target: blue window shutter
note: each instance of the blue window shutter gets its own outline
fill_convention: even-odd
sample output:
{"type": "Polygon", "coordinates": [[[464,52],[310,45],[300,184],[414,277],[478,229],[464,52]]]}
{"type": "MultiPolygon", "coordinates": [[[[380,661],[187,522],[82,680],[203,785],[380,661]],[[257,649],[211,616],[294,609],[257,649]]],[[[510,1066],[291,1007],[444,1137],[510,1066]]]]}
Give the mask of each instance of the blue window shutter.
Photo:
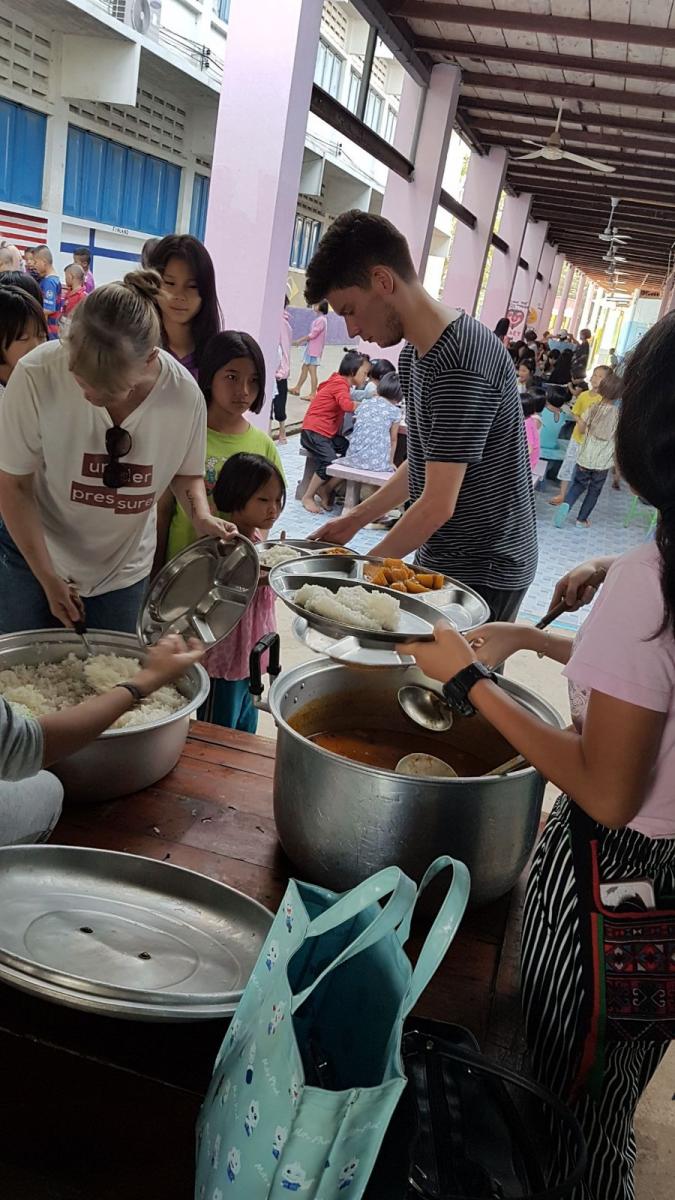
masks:
{"type": "Polygon", "coordinates": [[[79,215],[98,221],[102,219],[100,214],[103,204],[103,198],[105,187],[105,160],[107,148],[106,140],[93,134],[85,134],[82,168],[81,193],[82,210],[79,215]]]}
{"type": "Polygon", "coordinates": [[[65,214],[75,216],[80,215],[81,205],[81,183],[83,176],[83,162],[84,140],[86,136],[83,131],[69,126],[67,146],[64,188],[64,198],[63,205],[65,214]]]}
{"type": "Polygon", "coordinates": [[[173,164],[163,163],[164,177],[162,196],[162,203],[160,209],[160,227],[156,232],[163,235],[174,232],[176,223],[181,174],[181,169],[173,164]]]}
{"type": "Polygon", "coordinates": [[[143,173],[145,155],[139,151],[127,150],[126,168],[121,213],[123,219],[119,222],[126,228],[142,230],[141,218],[143,173]]]}
{"type": "Polygon", "coordinates": [[[196,173],[194,180],[190,222],[190,233],[200,240],[204,241],[210,185],[210,178],[196,173]]]}
{"type": "Polygon", "coordinates": [[[125,170],[128,154],[127,148],[113,142],[108,142],[106,148],[104,178],[104,184],[101,198],[100,213],[100,220],[111,225],[126,225],[126,221],[122,220],[125,170]]]}
{"type": "Polygon", "coordinates": [[[0,99],[0,199],[14,203],[40,207],[42,202],[42,188],[47,117],[21,105],[0,99]]]}
{"type": "MultiPolygon", "coordinates": [[[[162,236],[175,229],[181,174],[180,168],[159,158],[124,146],[114,141],[70,126],[68,136],[64,207],[65,214],[162,236]]],[[[2,128],[0,112],[0,136],[2,128]]]]}

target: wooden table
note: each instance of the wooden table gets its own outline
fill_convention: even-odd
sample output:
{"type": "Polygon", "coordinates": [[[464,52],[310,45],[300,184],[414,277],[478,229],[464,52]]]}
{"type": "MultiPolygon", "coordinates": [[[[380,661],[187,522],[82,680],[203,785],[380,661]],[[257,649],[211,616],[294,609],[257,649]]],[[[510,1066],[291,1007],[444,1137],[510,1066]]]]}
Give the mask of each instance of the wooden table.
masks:
{"type": "MultiPolygon", "coordinates": [[[[194,1122],[226,1024],[221,1021],[192,1025],[160,1025],[120,1021],[62,1009],[3,986],[0,990],[0,1059],[2,1066],[0,1117],[0,1196],[48,1200],[191,1200],[194,1122]]],[[[272,812],[275,742],[195,721],[185,751],[175,769],[157,785],[120,801],[66,810],[52,839],[62,843],[127,851],[191,868],[240,889],[272,909],[277,907],[292,869],[277,841],[272,812]]],[[[465,1025],[475,1033],[487,1053],[512,1061],[518,1046],[517,959],[522,893],[520,885],[510,896],[467,915],[445,961],[420,1003],[418,1014],[465,1025]]],[[[419,945],[425,929],[417,923],[411,946],[419,945]]]]}

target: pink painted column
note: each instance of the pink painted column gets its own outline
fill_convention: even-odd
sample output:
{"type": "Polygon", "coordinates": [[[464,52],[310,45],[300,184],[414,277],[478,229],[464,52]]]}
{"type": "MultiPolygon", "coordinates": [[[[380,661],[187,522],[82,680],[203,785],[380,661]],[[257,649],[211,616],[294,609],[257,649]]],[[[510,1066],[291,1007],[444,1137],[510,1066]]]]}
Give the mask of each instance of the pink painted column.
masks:
{"type": "Polygon", "coordinates": [[[535,279],[531,300],[531,307],[539,313],[535,326],[537,327],[546,297],[556,251],[556,247],[545,241],[541,254],[538,271],[542,276],[541,280],[535,279]]]}
{"type": "MultiPolygon", "coordinates": [[[[214,260],[225,324],[248,332],[262,344],[269,380],[276,370],[278,341],[303,155],[305,133],[321,22],[321,4],[316,0],[258,0],[254,3],[233,3],[228,28],[226,63],[218,111],[205,242],[214,260]]],[[[268,426],[272,387],[268,386],[265,408],[251,421],[264,429],[268,426]]]]}
{"type": "MultiPolygon", "coordinates": [[[[425,98],[409,76],[405,76],[394,143],[401,152],[408,154],[418,116],[418,105],[422,103],[423,109],[415,157],[414,177],[409,181],[389,171],[381,211],[405,236],[409,244],[413,261],[420,277],[424,277],[436,216],[451,134],[455,117],[461,80],[460,70],[452,64],[439,64],[432,69],[429,86],[425,98]]],[[[402,344],[384,349],[372,343],[359,342],[359,348],[373,357],[386,357],[396,364],[402,344]]]]}
{"type": "Polygon", "coordinates": [[[454,307],[460,307],[470,314],[474,313],[478,299],[498,206],[506,171],[507,153],[502,147],[492,147],[488,155],[482,156],[472,152],[469,164],[462,202],[476,217],[476,226],[472,229],[458,222],[449,258],[442,300],[454,307]]]}
{"type": "Polygon", "coordinates": [[[564,328],[565,312],[575,272],[575,266],[569,262],[566,267],[566,273],[560,298],[560,302],[552,332],[555,334],[559,332],[564,328]]]}
{"type": "Polygon", "coordinates": [[[499,319],[507,315],[517,271],[532,200],[531,194],[524,193],[519,196],[506,195],[498,234],[509,246],[508,253],[501,253],[497,248],[494,252],[480,315],[480,321],[492,329],[499,319]]]}
{"type": "Polygon", "coordinates": [[[515,304],[527,306],[529,308],[541,256],[548,229],[548,223],[529,220],[526,228],[521,255],[528,264],[527,270],[521,267],[517,270],[512,296],[512,300],[515,304]]]}
{"type": "Polygon", "coordinates": [[[586,294],[589,286],[589,281],[585,275],[581,274],[572,314],[569,324],[569,331],[576,337],[578,332],[581,314],[585,301],[586,294]]]}
{"type": "Polygon", "coordinates": [[[564,254],[559,253],[555,255],[551,272],[547,293],[543,303],[540,321],[538,328],[538,332],[541,336],[549,329],[551,317],[561,277],[564,261],[564,254]]]}

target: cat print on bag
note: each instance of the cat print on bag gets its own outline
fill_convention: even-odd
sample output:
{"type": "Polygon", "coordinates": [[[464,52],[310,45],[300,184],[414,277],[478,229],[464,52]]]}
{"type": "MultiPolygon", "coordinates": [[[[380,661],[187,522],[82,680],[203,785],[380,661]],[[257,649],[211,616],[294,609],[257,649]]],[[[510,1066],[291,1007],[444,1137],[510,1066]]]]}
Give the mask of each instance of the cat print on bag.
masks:
{"type": "Polygon", "coordinates": [[[214,1141],[213,1154],[211,1160],[212,1167],[217,1170],[220,1158],[221,1140],[221,1135],[217,1134],[214,1141]]]}
{"type": "Polygon", "coordinates": [[[293,906],[290,902],[286,902],[284,908],[285,923],[289,935],[292,931],[294,922],[294,913],[293,906]]]}
{"type": "Polygon", "coordinates": [[[308,1191],[314,1182],[314,1179],[307,1180],[305,1171],[298,1162],[287,1165],[282,1174],[282,1188],[288,1191],[295,1192],[299,1192],[308,1191]]]}
{"type": "Polygon", "coordinates": [[[235,1017],[232,1022],[228,1032],[229,1040],[229,1046],[231,1049],[236,1040],[241,1029],[241,1023],[238,1018],[235,1017]]]}
{"type": "Polygon", "coordinates": [[[272,1149],[272,1154],[275,1159],[279,1160],[282,1151],[287,1139],[288,1133],[287,1129],[278,1125],[275,1131],[272,1149]]]}
{"type": "Polygon", "coordinates": [[[359,1159],[355,1158],[343,1166],[340,1172],[338,1180],[338,1190],[342,1191],[350,1187],[354,1181],[355,1176],[359,1163],[359,1159]]]}
{"type": "Polygon", "coordinates": [[[285,1004],[282,1000],[277,1003],[272,1005],[272,1010],[270,1020],[268,1024],[268,1035],[272,1036],[276,1033],[279,1026],[284,1019],[284,1014],[285,1004]]]}
{"type": "Polygon", "coordinates": [[[253,1081],[254,1071],[254,1065],[257,1052],[257,1046],[254,1040],[250,1045],[248,1053],[248,1057],[247,1066],[245,1074],[245,1081],[247,1085],[251,1085],[253,1081]]]}
{"type": "Polygon", "coordinates": [[[244,1127],[247,1137],[250,1137],[252,1133],[257,1126],[259,1121],[259,1103],[254,1099],[250,1104],[247,1114],[244,1120],[244,1127]]]}
{"type": "Polygon", "coordinates": [[[225,1079],[220,1083],[224,1082],[220,1098],[220,1104],[222,1108],[224,1108],[229,1098],[231,1089],[231,1082],[229,1079],[225,1079]]]}
{"type": "Polygon", "coordinates": [[[212,1194],[212,1200],[223,1200],[223,1194],[220,1188],[215,1188],[212,1194]]]}
{"type": "Polygon", "coordinates": [[[272,941],[269,946],[265,961],[267,969],[270,973],[278,961],[279,953],[279,946],[276,941],[272,941]]]}
{"type": "Polygon", "coordinates": [[[233,1147],[228,1153],[227,1166],[227,1176],[230,1182],[235,1182],[236,1178],[240,1171],[241,1167],[241,1159],[240,1154],[237,1148],[233,1147]]]}
{"type": "Polygon", "coordinates": [[[301,1094],[301,1085],[296,1074],[292,1074],[291,1083],[289,1089],[289,1094],[294,1108],[297,1105],[301,1094]]]}

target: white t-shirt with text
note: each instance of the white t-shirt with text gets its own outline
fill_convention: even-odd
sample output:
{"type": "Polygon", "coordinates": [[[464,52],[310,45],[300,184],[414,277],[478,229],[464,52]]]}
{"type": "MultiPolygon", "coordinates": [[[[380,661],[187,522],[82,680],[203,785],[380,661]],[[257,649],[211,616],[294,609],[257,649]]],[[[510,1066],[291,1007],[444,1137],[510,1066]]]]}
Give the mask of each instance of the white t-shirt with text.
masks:
{"type": "Polygon", "coordinates": [[[103,486],[102,475],[108,459],[105,444],[106,430],[114,424],[107,410],[89,403],[69,370],[67,349],[55,340],[37,348],[19,362],[12,373],[0,406],[0,469],[10,475],[34,475],[35,492],[47,544],[57,574],[74,582],[82,596],[87,597],[128,587],[144,578],[150,572],[156,541],[156,502],[177,475],[203,476],[206,438],[206,408],[201,392],[191,375],[169,354],[160,350],[160,375],[150,394],[122,424],[132,437],[132,448],[121,461],[133,469],[129,486],[113,489],[103,486]]]}

